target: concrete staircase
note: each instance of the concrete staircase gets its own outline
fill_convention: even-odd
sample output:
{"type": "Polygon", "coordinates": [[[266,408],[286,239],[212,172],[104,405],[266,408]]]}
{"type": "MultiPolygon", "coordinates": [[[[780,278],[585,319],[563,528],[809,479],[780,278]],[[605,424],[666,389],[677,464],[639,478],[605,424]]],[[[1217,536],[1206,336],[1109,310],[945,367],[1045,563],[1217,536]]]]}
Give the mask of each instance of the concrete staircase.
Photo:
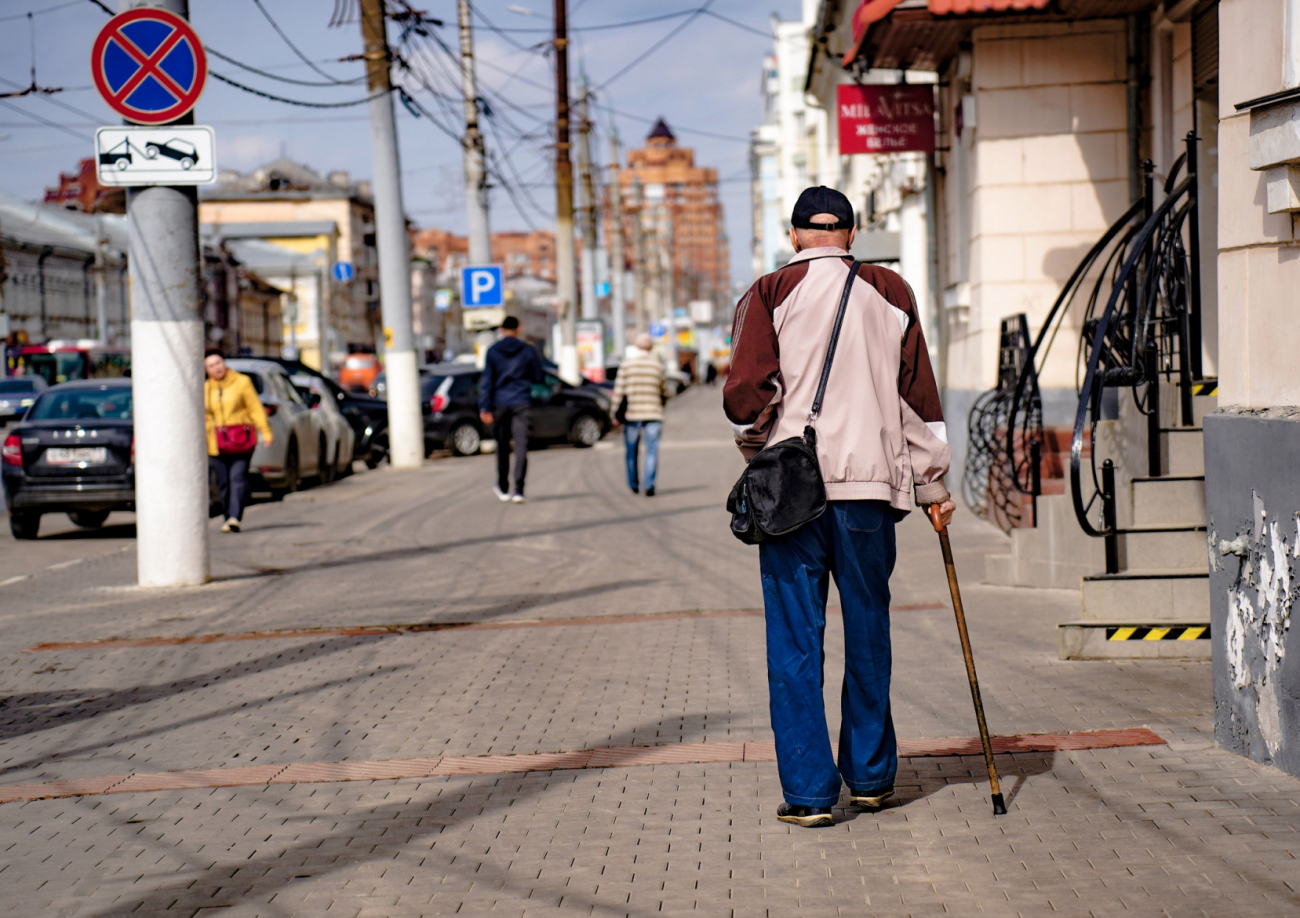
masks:
{"type": "Polygon", "coordinates": [[[1058,654],[1063,659],[1158,658],[1209,659],[1209,582],[1206,527],[1202,417],[1213,409],[1214,397],[1194,398],[1196,427],[1164,427],[1160,433],[1163,475],[1156,477],[1136,476],[1127,479],[1127,515],[1120,501],[1119,574],[1092,573],[1083,577],[1081,584],[1082,619],[1058,626],[1058,654]]]}
{"type": "Polygon", "coordinates": [[[1210,658],[1208,569],[1201,418],[1215,407],[1213,396],[1194,399],[1196,427],[1175,427],[1172,408],[1165,413],[1161,435],[1162,476],[1131,475],[1130,470],[1147,471],[1145,419],[1132,406],[1132,398],[1122,399],[1119,420],[1099,422],[1095,445],[1100,461],[1109,456],[1115,463],[1119,494],[1117,502],[1119,573],[1105,575],[1105,540],[1087,537],[1079,527],[1068,492],[1039,497],[1037,527],[1011,530],[1011,553],[986,557],[986,582],[1003,585],[1081,589],[1081,618],[1058,626],[1058,652],[1062,659],[1164,658],[1205,659],[1210,658]]]}

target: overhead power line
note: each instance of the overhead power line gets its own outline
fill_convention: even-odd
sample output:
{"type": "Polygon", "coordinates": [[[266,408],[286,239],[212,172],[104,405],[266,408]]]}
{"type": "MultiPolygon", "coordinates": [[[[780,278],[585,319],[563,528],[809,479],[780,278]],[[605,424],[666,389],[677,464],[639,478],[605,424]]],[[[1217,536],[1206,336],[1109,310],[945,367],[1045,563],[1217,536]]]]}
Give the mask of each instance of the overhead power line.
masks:
{"type": "Polygon", "coordinates": [[[80,3],[82,0],[65,0],[67,1],[54,6],[22,13],[0,17],[0,22],[11,21],[49,13],[80,3]]]}
{"type": "Polygon", "coordinates": [[[266,9],[261,0],[253,0],[254,3],[284,42],[300,60],[318,74],[324,77],[332,83],[340,84],[349,83],[354,81],[341,81],[321,69],[310,59],[297,48],[266,9]]]}
{"type": "Polygon", "coordinates": [[[712,5],[715,0],[706,0],[706,2],[649,48],[597,87],[598,91],[604,89],[633,69],[692,23],[712,5]]]}
{"type": "Polygon", "coordinates": [[[214,71],[209,70],[209,75],[222,82],[239,89],[266,99],[296,106],[323,109],[342,108],[365,104],[376,98],[386,95],[386,91],[380,91],[369,96],[344,102],[334,102],[328,103],[297,100],[279,96],[259,90],[236,81],[214,71]]]}
{"type": "Polygon", "coordinates": [[[280,76],[244,63],[225,54],[205,44],[205,49],[207,53],[249,72],[277,81],[295,85],[314,87],[323,87],[346,84],[350,85],[363,83],[367,77],[363,75],[345,80],[315,81],[300,80],[295,78],[280,76]]]}

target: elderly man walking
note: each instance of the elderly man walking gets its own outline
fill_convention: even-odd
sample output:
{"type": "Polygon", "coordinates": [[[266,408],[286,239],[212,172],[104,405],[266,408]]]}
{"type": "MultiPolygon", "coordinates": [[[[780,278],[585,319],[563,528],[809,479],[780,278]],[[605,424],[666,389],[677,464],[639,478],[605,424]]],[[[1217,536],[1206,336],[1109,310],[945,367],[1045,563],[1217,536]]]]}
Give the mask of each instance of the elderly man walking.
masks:
{"type": "MultiPolygon", "coordinates": [[[[874,810],[892,795],[897,765],[897,747],[889,700],[891,669],[889,581],[895,561],[895,523],[916,505],[938,504],[946,524],[955,508],[943,481],[951,461],[940,400],[912,292],[902,277],[884,268],[862,264],[852,284],[820,414],[814,418],[817,455],[828,501],[826,512],[794,533],[759,544],[765,610],[771,719],[784,798],[777,818],[808,828],[833,825],[832,809],[846,783],[852,804],[874,810]],[[823,700],[823,646],[829,578],[834,576],[840,594],[845,632],[845,671],[842,692],[838,763],[831,750],[823,700]]],[[[805,190],[794,206],[790,239],[796,255],[787,265],[757,280],[737,306],[733,327],[731,372],[724,389],[724,409],[747,460],[766,445],[801,435],[809,420],[842,292],[848,281],[855,227],[852,207],[845,195],[824,186],[805,190]]]]}
{"type": "Polygon", "coordinates": [[[615,400],[627,399],[624,415],[627,482],[633,493],[637,493],[643,480],[647,497],[655,496],[659,441],[662,430],[665,396],[665,372],[662,364],[653,353],[653,342],[649,334],[641,334],[635,341],[635,354],[624,359],[615,378],[615,400]],[[645,442],[644,479],[640,476],[638,466],[639,443],[643,437],[645,442]]]}

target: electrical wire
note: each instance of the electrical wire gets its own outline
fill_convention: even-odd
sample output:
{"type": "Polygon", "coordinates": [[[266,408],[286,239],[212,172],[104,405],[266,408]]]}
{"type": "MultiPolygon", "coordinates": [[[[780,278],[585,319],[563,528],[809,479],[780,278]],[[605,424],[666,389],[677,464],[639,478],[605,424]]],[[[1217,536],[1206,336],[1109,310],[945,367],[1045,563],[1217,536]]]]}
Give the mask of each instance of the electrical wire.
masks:
{"type": "Polygon", "coordinates": [[[342,108],[365,104],[376,98],[384,96],[387,92],[382,90],[364,98],[343,102],[332,103],[312,102],[287,98],[262,91],[238,82],[214,71],[209,70],[209,75],[214,78],[235,88],[266,99],[296,106],[323,109],[342,108]]]}
{"type": "MultiPolygon", "coordinates": [[[[472,6],[473,13],[491,30],[517,49],[534,55],[546,56],[548,51],[542,49],[551,42],[541,42],[533,46],[524,45],[514,39],[503,29],[497,26],[483,14],[476,4],[472,6]]],[[[540,31],[551,31],[549,30],[536,30],[540,31]]]]}
{"type": "Polygon", "coordinates": [[[711,6],[715,0],[707,0],[704,4],[641,54],[611,77],[598,86],[597,90],[603,90],[637,66],[661,47],[691,24],[711,6]]]}
{"type": "Polygon", "coordinates": [[[333,83],[342,85],[351,81],[340,81],[321,69],[297,48],[266,9],[261,0],[253,0],[253,2],[271,25],[274,30],[299,59],[315,72],[333,83]]]}
{"type": "Polygon", "coordinates": [[[300,86],[317,87],[325,87],[337,85],[353,85],[363,83],[367,76],[363,75],[345,80],[332,80],[328,82],[300,80],[294,78],[281,76],[265,71],[244,63],[225,54],[205,44],[204,48],[207,53],[247,71],[269,79],[300,86]]]}
{"type": "Polygon", "coordinates": [[[33,113],[27,111],[5,100],[0,100],[0,105],[13,111],[23,116],[42,123],[47,126],[55,128],[87,142],[93,142],[93,136],[81,133],[56,122],[51,121],[33,113]]]}
{"type": "Polygon", "coordinates": [[[67,0],[65,2],[43,9],[12,15],[0,17],[0,22],[3,22],[26,18],[30,16],[46,14],[74,5],[79,4],[82,0],[67,0]]]}

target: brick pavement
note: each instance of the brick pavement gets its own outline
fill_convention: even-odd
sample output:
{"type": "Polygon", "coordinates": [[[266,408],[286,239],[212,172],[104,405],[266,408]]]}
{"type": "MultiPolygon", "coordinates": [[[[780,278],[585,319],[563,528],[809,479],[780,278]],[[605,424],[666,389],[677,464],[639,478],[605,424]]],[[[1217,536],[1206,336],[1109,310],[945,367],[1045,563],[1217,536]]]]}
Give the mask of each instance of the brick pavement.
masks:
{"type": "MultiPolygon", "coordinates": [[[[728,762],[131,793],[0,804],[0,876],[8,913],[222,915],[646,915],[999,914],[1282,915],[1300,912],[1300,782],[1213,747],[1208,664],[1175,662],[1065,663],[1055,660],[1055,623],[1077,609],[1077,593],[985,587],[974,582],[983,552],[1001,549],[1001,535],[965,518],[953,531],[990,723],[999,734],[1149,726],[1169,746],[999,755],[1011,814],[992,818],[981,758],[954,756],[902,760],[897,801],[878,815],[839,810],[833,830],[797,830],[774,820],[780,790],[772,763],[728,762]]],[[[214,539],[215,583],[195,591],[136,591],[130,547],[98,540],[70,566],[0,587],[5,682],[0,687],[0,782],[6,785],[141,772],[555,751],[619,745],[768,742],[761,620],[750,616],[651,617],[615,627],[452,629],[398,635],[329,635],[203,644],[18,652],[41,642],[432,622],[490,622],[753,608],[760,604],[754,553],[727,536],[720,504],[739,467],[717,416],[717,393],[691,392],[670,413],[660,493],[653,501],[626,493],[618,448],[543,450],[532,461],[529,505],[503,507],[490,495],[490,457],[435,462],[416,473],[370,473],[251,511],[245,535],[214,539]]],[[[973,722],[950,611],[944,606],[895,613],[895,712],[902,737],[968,736],[973,722]]],[[[894,604],[932,607],[947,600],[934,535],[915,517],[902,527],[894,604]]],[[[6,569],[39,570],[53,543],[5,544],[6,569]]],[[[839,630],[828,628],[829,714],[837,716],[839,630]]]]}

